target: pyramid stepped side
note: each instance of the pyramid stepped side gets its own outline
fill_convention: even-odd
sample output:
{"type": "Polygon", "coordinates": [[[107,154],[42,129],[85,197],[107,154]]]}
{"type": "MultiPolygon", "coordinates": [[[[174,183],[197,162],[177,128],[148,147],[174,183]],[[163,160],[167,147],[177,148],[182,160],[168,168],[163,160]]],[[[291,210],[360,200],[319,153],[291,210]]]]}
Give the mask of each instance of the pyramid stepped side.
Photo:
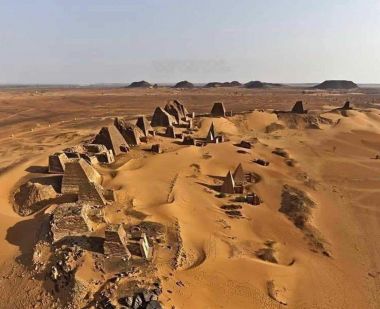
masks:
{"type": "Polygon", "coordinates": [[[142,116],[137,119],[136,125],[141,129],[145,136],[148,136],[149,131],[153,130],[153,129],[150,123],[146,118],[145,116],[142,116]]]}
{"type": "Polygon", "coordinates": [[[49,173],[60,173],[60,174],[64,173],[66,161],[67,163],[69,160],[65,153],[56,153],[54,154],[49,156],[48,169],[49,173]]]}
{"type": "Polygon", "coordinates": [[[234,181],[236,185],[243,185],[246,180],[245,178],[245,174],[241,163],[240,163],[234,172],[233,177],[234,181]]]}
{"type": "Polygon", "coordinates": [[[91,182],[98,184],[100,184],[102,180],[101,175],[90,165],[83,159],[79,159],[66,164],[66,167],[62,182],[62,186],[61,191],[65,194],[79,194],[81,185],[91,182]]]}
{"type": "Polygon", "coordinates": [[[235,193],[235,184],[234,180],[230,171],[229,171],[226,176],[224,182],[221,187],[220,190],[222,193],[233,194],[235,193]]]}
{"type": "Polygon", "coordinates": [[[102,187],[100,185],[90,182],[88,183],[84,183],[80,184],[80,188],[78,196],[78,200],[81,202],[86,202],[87,204],[94,205],[102,205],[102,206],[106,205],[106,200],[104,196],[102,191],[102,187]]]}

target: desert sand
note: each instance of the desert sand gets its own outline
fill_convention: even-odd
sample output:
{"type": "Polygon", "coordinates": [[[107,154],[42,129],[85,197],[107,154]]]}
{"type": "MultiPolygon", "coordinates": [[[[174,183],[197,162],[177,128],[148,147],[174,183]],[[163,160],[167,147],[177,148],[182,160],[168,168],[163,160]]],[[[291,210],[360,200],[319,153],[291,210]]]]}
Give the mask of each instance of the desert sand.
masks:
{"type": "MultiPolygon", "coordinates": [[[[103,187],[115,190],[119,197],[120,209],[131,207],[146,220],[160,223],[168,230],[179,229],[182,242],[181,256],[173,268],[174,243],[158,248],[152,262],[154,276],[161,279],[163,292],[159,299],[165,308],[280,308],[285,306],[291,308],[380,308],[380,160],[375,158],[380,152],[380,90],[357,90],[353,93],[343,92],[307,91],[291,88],[253,90],[236,88],[200,89],[160,89],[6,89],[0,91],[0,308],[63,308],[64,300],[55,297],[47,278],[35,272],[32,257],[41,224],[46,220],[45,209],[30,216],[21,217],[14,211],[13,194],[17,188],[31,178],[46,177],[47,160],[50,154],[94,137],[101,127],[112,122],[114,117],[121,116],[133,119],[140,115],[150,116],[156,106],[164,106],[167,100],[178,99],[197,114],[199,129],[194,136],[205,137],[212,121],[217,131],[226,135],[226,142],[199,147],[182,145],[166,137],[156,136],[154,142],[162,145],[164,152],[156,155],[144,150],[149,147],[143,144],[122,155],[113,165],[96,167],[103,177],[103,187]],[[258,174],[261,180],[251,186],[263,202],[257,206],[231,201],[231,197],[217,197],[218,193],[214,188],[229,170],[233,171],[240,162],[247,172],[258,174]],[[317,239],[312,239],[280,210],[283,185],[292,186],[305,193],[314,203],[309,224],[315,229],[317,239]],[[289,111],[297,100],[304,100],[306,109],[332,121],[320,124],[320,129],[309,129],[300,124],[292,128],[275,110],[289,111]],[[207,115],[213,103],[221,100],[234,116],[223,118],[212,118],[207,115]],[[227,204],[241,204],[242,218],[230,218],[220,207],[227,204]],[[271,248],[277,263],[259,259],[257,252],[271,248]],[[356,107],[343,115],[333,110],[348,100],[356,107]],[[258,138],[251,150],[236,147],[237,142],[258,138]],[[288,165],[285,158],[271,152],[277,148],[284,149],[293,163],[288,165]],[[281,124],[284,128],[268,133],[266,127],[273,123],[281,124]],[[258,158],[270,161],[267,167],[252,162],[258,158]],[[278,291],[275,298],[268,295],[273,288],[278,291]]],[[[83,265],[77,275],[85,281],[99,276],[83,265]]],[[[138,219],[132,215],[120,216],[109,211],[110,220],[130,222],[138,219]]]]}

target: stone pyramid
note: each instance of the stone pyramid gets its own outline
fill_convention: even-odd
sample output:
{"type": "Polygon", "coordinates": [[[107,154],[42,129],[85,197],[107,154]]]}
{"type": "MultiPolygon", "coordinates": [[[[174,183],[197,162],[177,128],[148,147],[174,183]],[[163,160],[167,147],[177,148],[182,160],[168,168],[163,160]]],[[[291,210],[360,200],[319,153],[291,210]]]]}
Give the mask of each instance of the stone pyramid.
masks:
{"type": "Polygon", "coordinates": [[[226,111],[223,103],[221,102],[215,102],[213,106],[211,111],[211,115],[214,117],[225,117],[226,111]]]}
{"type": "Polygon", "coordinates": [[[145,136],[142,130],[136,125],[124,120],[119,118],[115,118],[114,123],[115,126],[119,131],[125,140],[129,145],[133,145],[133,146],[141,144],[141,140],[140,139],[145,136]]]}
{"type": "Polygon", "coordinates": [[[124,138],[118,130],[114,125],[112,125],[107,127],[103,127],[95,138],[93,142],[95,144],[101,144],[105,146],[109,149],[113,151],[115,156],[116,156],[123,152],[122,149],[123,148],[128,146],[127,143],[124,138]]]}
{"type": "Polygon", "coordinates": [[[350,105],[350,102],[348,101],[347,100],[342,108],[344,110],[348,110],[352,109],[350,105]]]}
{"type": "Polygon", "coordinates": [[[173,126],[168,126],[166,129],[165,135],[167,136],[165,137],[174,138],[176,137],[175,132],[175,130],[173,126]]]}
{"type": "Polygon", "coordinates": [[[149,121],[147,120],[145,116],[142,116],[138,118],[136,124],[141,130],[145,136],[148,136],[149,132],[153,130],[151,125],[149,121]]]}
{"type": "Polygon", "coordinates": [[[240,163],[235,170],[233,174],[233,178],[236,185],[240,185],[240,186],[244,184],[246,180],[245,178],[245,174],[241,163],[240,163]]]}
{"type": "Polygon", "coordinates": [[[177,123],[175,117],[171,115],[161,107],[157,107],[154,112],[151,123],[151,126],[155,127],[157,126],[161,126],[166,127],[177,123]]]}
{"type": "Polygon", "coordinates": [[[228,172],[225,178],[224,182],[221,187],[220,190],[221,193],[232,194],[236,193],[235,192],[235,183],[233,177],[230,170],[228,172]]]}
{"type": "Polygon", "coordinates": [[[60,152],[49,156],[48,169],[49,173],[58,173],[63,174],[65,169],[65,163],[69,160],[65,153],[61,152],[60,152]]]}
{"type": "Polygon", "coordinates": [[[65,194],[80,194],[81,185],[91,183],[100,184],[102,179],[100,174],[89,164],[85,160],[81,158],[82,159],[74,159],[71,161],[66,163],[65,174],[64,172],[62,183],[61,192],[65,194]]]}
{"type": "Polygon", "coordinates": [[[305,111],[303,107],[303,102],[301,101],[297,101],[293,107],[291,111],[292,113],[303,114],[305,113],[305,111]]]}
{"type": "Polygon", "coordinates": [[[216,138],[216,133],[215,128],[213,123],[211,123],[206,139],[208,140],[206,141],[213,142],[216,138]]]}
{"type": "Polygon", "coordinates": [[[180,124],[181,120],[182,120],[186,119],[188,112],[186,108],[183,104],[176,100],[172,101],[171,101],[165,105],[165,111],[169,113],[170,115],[174,116],[178,124],[180,124]]]}

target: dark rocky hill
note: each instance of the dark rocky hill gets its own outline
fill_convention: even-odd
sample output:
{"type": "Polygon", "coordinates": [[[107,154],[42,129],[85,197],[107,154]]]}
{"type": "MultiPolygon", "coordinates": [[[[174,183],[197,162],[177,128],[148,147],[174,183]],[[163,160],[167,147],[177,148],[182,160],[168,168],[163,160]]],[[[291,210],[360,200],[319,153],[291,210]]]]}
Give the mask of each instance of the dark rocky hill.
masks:
{"type": "Polygon", "coordinates": [[[313,87],[313,88],[318,89],[349,89],[358,88],[358,85],[355,83],[351,81],[345,80],[327,80],[323,82],[313,87]]]}
{"type": "Polygon", "coordinates": [[[152,86],[151,84],[145,81],[136,81],[138,82],[133,82],[127,87],[130,88],[148,88],[152,86]]]}
{"type": "Polygon", "coordinates": [[[194,84],[191,83],[185,80],[186,81],[181,81],[176,84],[175,84],[174,88],[194,88],[194,84]]]}
{"type": "Polygon", "coordinates": [[[245,89],[246,88],[267,88],[276,87],[280,87],[284,86],[282,84],[274,83],[269,83],[258,81],[251,81],[244,84],[245,89]]]}

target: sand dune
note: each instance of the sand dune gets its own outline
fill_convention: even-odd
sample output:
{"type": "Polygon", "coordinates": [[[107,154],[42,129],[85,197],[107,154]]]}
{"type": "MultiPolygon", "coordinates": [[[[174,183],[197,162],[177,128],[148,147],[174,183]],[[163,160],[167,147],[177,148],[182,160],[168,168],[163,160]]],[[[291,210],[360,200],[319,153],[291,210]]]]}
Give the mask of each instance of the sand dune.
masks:
{"type": "MultiPolygon", "coordinates": [[[[380,301],[380,251],[380,215],[378,202],[380,198],[380,160],[373,159],[380,153],[380,115],[377,109],[352,110],[345,116],[324,110],[322,116],[333,120],[333,124],[324,126],[320,129],[285,129],[266,134],[265,127],[280,120],[270,111],[255,111],[226,118],[199,117],[196,136],[205,137],[211,123],[229,138],[228,142],[200,147],[181,145],[166,137],[157,136],[154,141],[162,144],[165,153],[156,154],[146,151],[151,144],[136,147],[109,166],[95,166],[103,176],[103,187],[115,189],[119,202],[108,210],[106,217],[111,222],[138,221],[136,213],[148,220],[163,224],[168,231],[179,230],[182,244],[178,267],[173,267],[173,259],[177,247],[173,241],[159,248],[154,261],[156,269],[153,273],[162,279],[163,293],[161,300],[166,308],[280,308],[279,298],[290,308],[378,308],[380,301]],[[313,250],[307,235],[280,211],[281,193],[286,184],[302,191],[315,203],[309,222],[319,233],[320,240],[331,254],[331,258],[313,250]],[[245,170],[260,176],[260,181],[251,185],[251,189],[263,200],[259,206],[234,201],[232,196],[218,197],[218,187],[229,169],[233,171],[240,162],[245,170]],[[229,218],[221,207],[230,204],[241,205],[242,218],[229,218]],[[237,142],[255,137],[259,140],[244,154],[238,152],[237,142]],[[277,148],[283,148],[296,163],[291,167],[284,158],[271,152],[277,148]],[[272,248],[276,262],[259,258],[257,251],[272,248]],[[268,295],[268,282],[272,282],[279,292],[277,301],[268,295]],[[270,162],[269,166],[261,166],[252,162],[258,157],[270,162]]],[[[12,111],[5,105],[1,105],[1,133],[0,186],[0,266],[1,301],[13,308],[29,308],[31,303],[48,308],[56,304],[53,295],[43,288],[44,278],[33,279],[30,256],[42,221],[42,212],[23,218],[15,213],[12,206],[12,194],[18,186],[29,178],[44,176],[43,170],[49,154],[87,139],[98,132],[99,126],[112,122],[111,115],[127,115],[150,114],[153,110],[151,102],[163,103],[174,94],[189,101],[188,107],[197,112],[208,112],[213,102],[224,98],[229,110],[250,110],[252,93],[246,90],[203,89],[192,92],[161,89],[155,90],[130,89],[113,91],[77,90],[53,91],[30,99],[41,104],[36,107],[41,114],[31,111],[23,100],[31,94],[27,92],[4,92],[0,94],[1,101],[13,100],[18,107],[12,111]],[[82,111],[77,112],[77,120],[67,112],[71,109],[78,110],[78,105],[91,106],[89,99],[94,99],[95,108],[85,118],[82,111]],[[58,114],[55,105],[50,113],[41,113],[49,103],[68,102],[64,113],[58,114]],[[112,102],[108,108],[103,99],[104,95],[112,102]],[[37,122],[41,123],[34,131],[29,128],[37,122]],[[125,107],[119,105],[124,99],[128,102],[125,107]],[[12,297],[14,290],[19,297],[12,297]]],[[[289,110],[294,98],[299,94],[286,89],[279,93],[274,90],[256,90],[257,108],[280,108],[289,110]]],[[[336,96],[313,97],[310,103],[316,111],[324,105],[333,106],[336,96]]],[[[85,281],[96,275],[84,266],[78,272],[78,277],[85,281]]],[[[88,255],[84,265],[93,263],[88,255]]]]}

